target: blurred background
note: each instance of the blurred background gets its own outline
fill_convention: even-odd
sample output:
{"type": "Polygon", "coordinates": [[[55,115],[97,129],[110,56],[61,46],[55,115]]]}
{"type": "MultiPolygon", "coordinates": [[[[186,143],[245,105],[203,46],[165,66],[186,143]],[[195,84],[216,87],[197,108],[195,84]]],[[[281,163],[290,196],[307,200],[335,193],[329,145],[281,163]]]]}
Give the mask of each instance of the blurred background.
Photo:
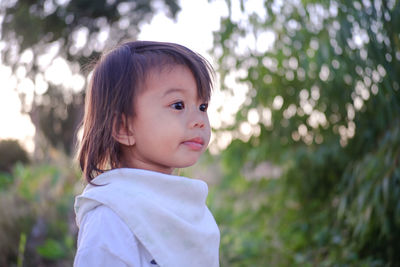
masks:
{"type": "Polygon", "coordinates": [[[73,210],[74,196],[80,193],[84,185],[75,157],[79,122],[83,114],[84,95],[91,64],[102,52],[127,39],[154,40],[178,42],[204,55],[217,70],[217,80],[209,112],[213,133],[209,151],[196,166],[182,170],[181,174],[206,180],[209,186],[208,204],[221,230],[220,266],[400,266],[400,2],[396,0],[285,0],[130,0],[0,0],[0,9],[0,266],[72,266],[76,245],[77,230],[73,210]]]}

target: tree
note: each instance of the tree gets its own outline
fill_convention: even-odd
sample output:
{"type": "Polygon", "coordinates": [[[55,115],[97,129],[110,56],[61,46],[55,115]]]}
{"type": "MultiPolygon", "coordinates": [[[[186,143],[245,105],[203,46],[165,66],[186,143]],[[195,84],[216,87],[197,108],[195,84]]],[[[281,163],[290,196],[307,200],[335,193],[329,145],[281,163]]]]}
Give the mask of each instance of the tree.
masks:
{"type": "MultiPolygon", "coordinates": [[[[288,199],[295,202],[299,207],[286,230],[292,229],[293,239],[286,237],[286,244],[292,251],[292,263],[312,262],[316,264],[351,263],[381,264],[396,265],[400,263],[400,257],[394,252],[399,250],[400,230],[400,168],[399,164],[400,152],[400,95],[399,91],[400,63],[400,5],[399,1],[333,1],[275,1],[264,1],[263,7],[255,12],[247,12],[248,3],[241,1],[242,16],[234,17],[232,7],[235,2],[227,1],[231,8],[230,16],[221,20],[221,29],[215,33],[215,44],[214,53],[217,58],[224,88],[230,91],[228,80],[232,75],[238,77],[238,82],[248,86],[248,99],[237,114],[236,123],[221,130],[238,137],[222,154],[222,158],[230,168],[229,177],[236,176],[247,162],[255,164],[268,160],[280,166],[285,171],[281,179],[288,199]],[[302,238],[305,242],[296,242],[294,237],[303,231],[302,238]],[[249,46],[245,40],[254,40],[249,46]],[[247,133],[240,128],[252,129],[247,133]]],[[[270,187],[267,182],[257,196],[261,198],[270,187]]],[[[265,208],[268,202],[266,195],[259,205],[265,208]]],[[[261,207],[256,211],[259,216],[264,213],[261,207]]],[[[282,208],[288,208],[282,199],[282,208]]]]}
{"type": "MultiPolygon", "coordinates": [[[[63,148],[67,153],[71,153],[73,136],[82,115],[83,91],[86,81],[82,76],[85,67],[105,49],[113,46],[124,39],[137,37],[140,24],[150,19],[155,10],[154,1],[132,0],[102,0],[98,1],[78,0],[67,0],[63,1],[45,0],[36,1],[20,0],[18,1],[2,1],[0,5],[1,41],[2,63],[11,67],[14,75],[19,79],[17,88],[23,103],[23,111],[30,114],[39,136],[43,136],[54,146],[63,148]],[[56,79],[51,69],[56,69],[62,65],[63,77],[56,79]]],[[[180,9],[175,0],[163,0],[163,4],[166,12],[173,18],[180,9]]]]}

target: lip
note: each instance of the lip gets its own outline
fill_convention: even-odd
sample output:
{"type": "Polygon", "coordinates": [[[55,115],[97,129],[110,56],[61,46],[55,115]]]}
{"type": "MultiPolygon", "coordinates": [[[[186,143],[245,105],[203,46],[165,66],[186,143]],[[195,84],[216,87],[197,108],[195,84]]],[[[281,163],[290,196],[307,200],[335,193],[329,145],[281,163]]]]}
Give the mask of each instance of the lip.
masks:
{"type": "Polygon", "coordinates": [[[188,147],[192,150],[199,151],[203,149],[204,143],[204,139],[200,137],[196,137],[191,139],[190,139],[183,142],[184,145],[188,147]]]}

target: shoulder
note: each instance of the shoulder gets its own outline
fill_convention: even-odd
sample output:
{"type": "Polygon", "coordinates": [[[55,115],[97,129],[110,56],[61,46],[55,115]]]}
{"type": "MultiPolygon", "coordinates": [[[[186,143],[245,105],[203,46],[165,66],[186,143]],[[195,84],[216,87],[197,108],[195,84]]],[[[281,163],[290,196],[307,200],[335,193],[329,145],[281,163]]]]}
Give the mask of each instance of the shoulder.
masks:
{"type": "Polygon", "coordinates": [[[115,237],[119,239],[132,239],[131,241],[137,242],[132,233],[128,227],[122,219],[110,208],[104,205],[100,205],[92,210],[86,213],[86,214],[82,221],[79,233],[85,234],[79,238],[94,238],[98,241],[108,241],[108,238],[115,237]]]}
{"type": "Polygon", "coordinates": [[[119,216],[111,209],[103,205],[101,205],[90,211],[86,214],[82,221],[78,236],[78,248],[75,260],[75,266],[83,266],[87,264],[94,266],[106,266],[112,263],[115,266],[141,266],[136,264],[140,259],[139,243],[137,239],[119,216]],[[98,265],[96,263],[102,263],[98,265]]]}

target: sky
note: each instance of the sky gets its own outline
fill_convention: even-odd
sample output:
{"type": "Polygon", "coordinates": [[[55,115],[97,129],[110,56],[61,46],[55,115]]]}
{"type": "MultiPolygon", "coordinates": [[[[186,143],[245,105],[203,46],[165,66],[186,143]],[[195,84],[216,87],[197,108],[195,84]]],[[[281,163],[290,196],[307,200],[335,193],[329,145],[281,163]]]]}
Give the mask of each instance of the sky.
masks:
{"type": "MultiPolygon", "coordinates": [[[[221,17],[228,17],[228,9],[224,0],[216,0],[212,1],[204,0],[188,1],[180,0],[181,11],[178,14],[176,20],[167,17],[163,11],[158,11],[149,23],[145,23],[141,25],[141,31],[137,39],[143,40],[166,41],[179,43],[203,55],[213,64],[216,64],[210,54],[213,46],[213,31],[218,30],[221,17]]],[[[14,89],[17,85],[17,81],[12,75],[11,70],[7,67],[0,65],[0,79],[3,83],[0,93],[0,139],[12,138],[20,140],[22,144],[26,147],[28,151],[33,151],[34,146],[33,137],[35,133],[35,129],[28,116],[21,114],[21,103],[17,93],[14,89]]],[[[214,90],[209,109],[210,124],[214,128],[218,128],[222,121],[230,123],[233,123],[235,114],[240,106],[244,101],[247,89],[243,87],[237,86],[232,94],[221,92],[217,80],[216,89],[214,90]]],[[[75,81],[76,87],[83,83],[82,78],[74,76],[70,73],[70,78],[66,80],[66,68],[61,60],[56,60],[50,64],[43,77],[49,75],[55,79],[58,83],[63,83],[67,81],[75,81]]],[[[251,6],[246,7],[251,11],[264,10],[258,5],[263,1],[253,1],[251,6]]],[[[234,0],[232,15],[234,19],[240,19],[241,13],[237,5],[236,8],[234,0]]],[[[20,90],[36,90],[33,84],[26,83],[18,85],[20,90]]],[[[226,138],[219,138],[220,146],[223,147],[230,141],[231,137],[224,135],[226,138]]],[[[159,1],[159,10],[163,8],[159,1]]],[[[27,55],[27,60],[29,60],[29,55],[27,55]]],[[[22,74],[17,72],[17,76],[22,74]]],[[[234,83],[234,79],[230,82],[234,83]]]]}

